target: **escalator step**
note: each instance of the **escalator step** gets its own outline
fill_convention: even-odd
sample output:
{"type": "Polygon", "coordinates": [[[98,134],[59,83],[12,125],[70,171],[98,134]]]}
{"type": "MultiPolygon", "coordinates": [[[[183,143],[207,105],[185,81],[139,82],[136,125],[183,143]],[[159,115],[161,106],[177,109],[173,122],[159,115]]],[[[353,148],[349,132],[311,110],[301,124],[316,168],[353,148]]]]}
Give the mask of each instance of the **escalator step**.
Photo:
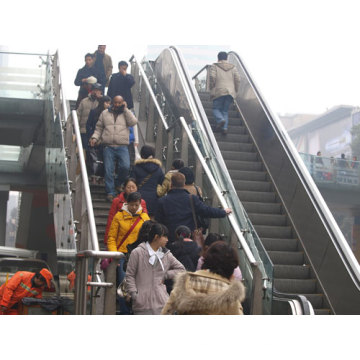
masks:
{"type": "Polygon", "coordinates": [[[268,254],[274,265],[303,265],[304,263],[304,253],[302,252],[279,251],[268,251],[268,254]]]}
{"type": "MultiPolygon", "coordinates": [[[[250,162],[254,162],[258,161],[258,157],[256,153],[254,152],[243,152],[225,151],[221,151],[224,161],[229,160],[243,161],[250,162]]],[[[261,163],[261,167],[262,169],[262,165],[261,163]]]]}
{"type": "Polygon", "coordinates": [[[274,279],[274,286],[276,290],[281,292],[288,293],[302,294],[307,293],[312,293],[316,292],[316,280],[314,279],[274,279]]]}
{"type": "Polygon", "coordinates": [[[218,141],[218,145],[221,151],[230,151],[249,152],[254,152],[255,150],[255,148],[253,144],[251,143],[240,143],[234,142],[218,141]]]}
{"type": "Polygon", "coordinates": [[[250,141],[250,136],[245,134],[236,134],[230,133],[230,131],[229,130],[227,135],[223,135],[222,133],[215,133],[215,137],[217,141],[224,142],[228,142],[245,143],[249,143],[250,141]]]}
{"type": "Polygon", "coordinates": [[[262,214],[279,214],[281,213],[281,209],[282,207],[280,203],[273,203],[275,204],[270,203],[250,202],[242,202],[242,204],[247,212],[247,213],[262,214]]]}
{"type": "Polygon", "coordinates": [[[315,293],[313,294],[302,294],[300,295],[304,295],[311,304],[314,309],[320,309],[323,307],[324,299],[324,295],[319,293],[315,293]]]}
{"type": "MultiPolygon", "coordinates": [[[[261,162],[256,161],[256,162],[249,161],[231,160],[225,159],[225,162],[227,167],[229,171],[232,170],[237,171],[235,170],[242,171],[263,171],[263,167],[261,162]]],[[[227,153],[230,155],[230,152],[227,153]]],[[[236,159],[235,155],[234,158],[236,159]]]]}
{"type": "Polygon", "coordinates": [[[258,225],[254,225],[256,231],[260,237],[271,238],[292,238],[292,228],[289,226],[274,226],[258,225]]]}
{"type": "Polygon", "coordinates": [[[278,279],[282,278],[283,279],[306,279],[310,278],[310,269],[309,265],[281,265],[277,264],[275,265],[274,266],[274,278],[278,279]]]}
{"type": "Polygon", "coordinates": [[[314,309],[315,316],[316,315],[331,315],[331,310],[329,309],[323,308],[325,309],[314,309]]]}
{"type": "Polygon", "coordinates": [[[257,181],[266,181],[267,179],[267,173],[263,171],[252,171],[234,170],[229,170],[229,172],[231,179],[236,180],[257,181]]]}
{"type": "Polygon", "coordinates": [[[237,180],[233,179],[233,183],[236,190],[239,191],[249,191],[264,192],[271,191],[272,184],[270,182],[266,181],[253,181],[237,180]]]}
{"type": "Polygon", "coordinates": [[[282,226],[286,225],[287,221],[287,219],[285,215],[277,214],[258,214],[248,213],[248,215],[253,225],[261,225],[278,226],[282,226]]]}
{"type": "Polygon", "coordinates": [[[276,202],[276,194],[273,192],[268,192],[248,191],[237,191],[237,194],[240,200],[240,201],[251,202],[265,202],[267,203],[276,202]]]}
{"type": "Polygon", "coordinates": [[[298,240],[296,239],[286,239],[266,238],[261,238],[261,241],[267,251],[289,251],[289,252],[293,251],[297,251],[298,247],[298,240]]]}

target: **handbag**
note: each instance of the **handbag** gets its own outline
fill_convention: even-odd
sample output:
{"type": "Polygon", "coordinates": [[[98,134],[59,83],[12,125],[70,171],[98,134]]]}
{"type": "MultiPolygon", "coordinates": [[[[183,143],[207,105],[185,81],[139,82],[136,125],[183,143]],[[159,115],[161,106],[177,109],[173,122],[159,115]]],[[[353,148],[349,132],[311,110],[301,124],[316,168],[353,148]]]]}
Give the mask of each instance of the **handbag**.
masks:
{"type": "MultiPolygon", "coordinates": [[[[199,228],[202,228],[202,233],[205,234],[207,229],[209,228],[210,223],[210,219],[205,217],[199,216],[201,215],[196,214],[197,223],[199,228]]],[[[197,194],[201,202],[205,202],[204,201],[202,197],[199,192],[198,187],[194,184],[197,194]]]]}
{"type": "MultiPolygon", "coordinates": [[[[141,219],[140,215],[137,220],[136,220],[128,231],[124,236],[120,242],[120,243],[117,248],[117,250],[118,252],[121,246],[128,237],[132,231],[134,229],[141,219]]],[[[104,271],[104,269],[105,271],[112,261],[112,258],[105,258],[101,260],[100,265],[100,269],[104,271]]]]}
{"type": "Polygon", "coordinates": [[[203,249],[204,245],[204,242],[203,229],[198,227],[198,223],[196,217],[192,195],[190,193],[190,202],[192,210],[193,219],[195,224],[195,228],[192,234],[192,240],[195,241],[200,248],[203,249]]]}

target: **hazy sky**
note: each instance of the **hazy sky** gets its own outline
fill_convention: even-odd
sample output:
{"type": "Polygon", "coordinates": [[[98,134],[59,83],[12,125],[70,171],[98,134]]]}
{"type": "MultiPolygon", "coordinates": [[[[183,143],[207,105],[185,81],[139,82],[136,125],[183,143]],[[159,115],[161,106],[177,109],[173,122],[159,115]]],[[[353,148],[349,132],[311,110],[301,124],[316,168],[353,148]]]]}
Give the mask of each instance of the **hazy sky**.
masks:
{"type": "Polygon", "coordinates": [[[319,1],[313,0],[269,1],[211,1],[177,1],[163,0],[122,2],[109,0],[105,2],[83,1],[64,2],[60,5],[56,1],[32,0],[2,4],[1,34],[0,45],[9,45],[13,51],[60,51],[63,77],[66,82],[65,90],[68,98],[74,98],[77,89],[72,85],[76,72],[84,64],[83,57],[86,52],[95,50],[98,43],[107,44],[107,51],[113,58],[115,64],[122,59],[128,60],[133,53],[141,57],[145,54],[147,45],[163,44],[184,45],[202,45],[223,44],[230,45],[242,58],[273,112],[280,113],[320,113],[333,106],[342,104],[360,106],[359,92],[357,88],[360,83],[360,55],[358,35],[358,1],[319,1]]]}

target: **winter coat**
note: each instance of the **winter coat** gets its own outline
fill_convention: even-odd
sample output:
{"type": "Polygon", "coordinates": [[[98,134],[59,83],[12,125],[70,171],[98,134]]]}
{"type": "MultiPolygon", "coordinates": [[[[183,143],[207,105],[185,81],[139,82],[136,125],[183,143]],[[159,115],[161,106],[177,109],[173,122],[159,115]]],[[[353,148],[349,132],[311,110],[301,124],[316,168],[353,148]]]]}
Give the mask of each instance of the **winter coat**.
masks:
{"type": "Polygon", "coordinates": [[[245,287],[240,281],[231,281],[219,275],[206,270],[201,270],[194,273],[189,272],[178,274],[175,279],[175,283],[169,299],[161,313],[163,315],[171,315],[173,314],[184,315],[243,315],[243,309],[241,303],[245,298],[245,287]]]}
{"type": "Polygon", "coordinates": [[[133,126],[137,123],[137,119],[130,110],[124,108],[124,112],[116,115],[112,110],[111,106],[110,108],[102,112],[96,125],[96,129],[92,137],[99,141],[100,140],[103,145],[114,146],[129,145],[129,127],[133,126]]]}
{"type": "Polygon", "coordinates": [[[113,99],[116,95],[121,95],[126,102],[129,109],[133,109],[133,100],[131,90],[132,87],[135,83],[134,77],[130,74],[123,75],[119,72],[112,75],[109,84],[107,94],[109,96],[113,99]]]}
{"type": "Polygon", "coordinates": [[[149,213],[149,215],[155,215],[158,205],[157,186],[162,183],[164,179],[164,175],[163,171],[161,167],[161,162],[157,159],[149,158],[151,159],[141,159],[136,161],[131,172],[131,177],[135,178],[138,187],[138,191],[141,193],[142,197],[146,202],[149,213]],[[141,186],[141,184],[149,174],[152,174],[150,178],[141,186]]]}
{"type": "Polygon", "coordinates": [[[170,191],[171,187],[171,180],[172,174],[173,174],[179,171],[177,170],[171,170],[166,173],[162,184],[157,186],[157,193],[158,197],[161,197],[165,195],[170,191]]]}
{"type": "MultiPolygon", "coordinates": [[[[195,229],[195,225],[190,200],[190,193],[185,189],[173,189],[168,192],[168,194],[158,200],[158,205],[157,212],[155,217],[157,221],[167,226],[169,231],[169,241],[170,243],[176,240],[175,229],[180,225],[184,225],[190,228],[191,232],[195,229]]],[[[200,216],[208,218],[222,218],[226,216],[225,210],[217,208],[210,207],[201,202],[198,196],[191,195],[193,199],[195,213],[198,213],[200,216]]]]}
{"type": "Polygon", "coordinates": [[[112,221],[110,228],[108,232],[108,236],[107,243],[108,251],[118,251],[123,253],[127,253],[127,245],[134,243],[137,239],[139,230],[145,221],[150,220],[149,216],[142,211],[141,205],[135,216],[133,215],[127,210],[127,203],[122,207],[121,211],[117,212],[112,221]],[[122,244],[118,250],[118,248],[123,238],[130,229],[131,227],[140,216],[141,219],[134,228],[122,244]]]}
{"type": "MultiPolygon", "coordinates": [[[[103,63],[106,80],[106,86],[108,86],[110,77],[112,73],[113,67],[112,61],[111,57],[107,54],[105,53],[103,57],[103,63]]],[[[94,53],[95,57],[95,63],[97,58],[100,54],[98,56],[98,52],[97,49],[94,53]]],[[[105,85],[104,83],[103,85],[105,85]]]]}
{"type": "MultiPolygon", "coordinates": [[[[117,197],[116,196],[112,202],[112,203],[111,207],[109,211],[107,223],[105,233],[104,239],[104,243],[107,244],[108,234],[109,229],[111,225],[113,219],[117,212],[121,210],[123,206],[126,201],[124,196],[125,192],[121,192],[117,197]]],[[[145,200],[141,199],[141,206],[142,210],[144,213],[148,213],[145,200]]]]}
{"type": "Polygon", "coordinates": [[[98,83],[105,86],[106,82],[105,78],[99,71],[95,66],[90,67],[84,66],[84,67],[78,70],[74,83],[76,86],[80,86],[79,93],[79,95],[82,95],[83,97],[87,97],[88,91],[84,86],[84,82],[83,84],[82,79],[83,79],[93,76],[97,79],[97,83],[98,83]]]}
{"type": "Polygon", "coordinates": [[[225,60],[221,60],[210,67],[210,94],[211,100],[218,98],[223,96],[230,95],[235,98],[240,86],[240,77],[239,73],[234,65],[229,63],[225,60]]]}
{"type": "Polygon", "coordinates": [[[182,263],[187,271],[192,271],[192,272],[196,271],[197,261],[198,263],[199,255],[201,250],[197,243],[189,239],[185,239],[182,241],[175,241],[172,245],[171,243],[171,249],[169,244],[169,247],[171,251],[176,258],[178,260],[182,263]]]}
{"type": "Polygon", "coordinates": [[[43,288],[38,288],[32,285],[32,280],[36,274],[32,272],[21,271],[17,271],[10,279],[7,284],[3,284],[0,288],[0,306],[4,306],[9,309],[16,304],[20,302],[22,298],[29,297],[42,298],[43,288]]]}
{"type": "MultiPolygon", "coordinates": [[[[95,109],[98,105],[98,99],[94,98],[93,98],[90,93],[86,98],[82,99],[79,106],[77,110],[76,110],[80,128],[80,132],[82,133],[86,133],[87,131],[87,123],[89,116],[91,110],[95,109]]],[[[83,146],[85,147],[85,143],[83,146]]]]}
{"type": "Polygon", "coordinates": [[[175,275],[179,272],[185,271],[184,267],[172,254],[168,249],[163,248],[164,255],[161,260],[164,267],[164,271],[158,259],[153,266],[149,262],[150,255],[145,243],[141,243],[138,247],[131,252],[127,266],[126,277],[126,290],[131,295],[132,301],[132,308],[135,314],[138,313],[159,314],[169,297],[163,281],[167,279],[173,279],[175,275]]]}

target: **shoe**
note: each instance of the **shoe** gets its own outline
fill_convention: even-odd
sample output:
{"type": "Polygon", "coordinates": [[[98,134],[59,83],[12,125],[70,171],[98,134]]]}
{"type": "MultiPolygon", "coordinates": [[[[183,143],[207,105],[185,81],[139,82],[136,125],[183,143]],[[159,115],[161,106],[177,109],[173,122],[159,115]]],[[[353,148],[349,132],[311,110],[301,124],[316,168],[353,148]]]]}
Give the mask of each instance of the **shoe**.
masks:
{"type": "Polygon", "coordinates": [[[222,129],[222,133],[223,135],[227,135],[228,130],[226,129],[222,129]]]}
{"type": "Polygon", "coordinates": [[[224,120],[220,121],[220,122],[216,124],[215,131],[215,132],[219,132],[221,129],[225,124],[225,120],[224,120]]]}
{"type": "Polygon", "coordinates": [[[114,201],[114,196],[110,194],[108,194],[106,198],[107,201],[111,203],[112,203],[113,199],[114,201]]]}

